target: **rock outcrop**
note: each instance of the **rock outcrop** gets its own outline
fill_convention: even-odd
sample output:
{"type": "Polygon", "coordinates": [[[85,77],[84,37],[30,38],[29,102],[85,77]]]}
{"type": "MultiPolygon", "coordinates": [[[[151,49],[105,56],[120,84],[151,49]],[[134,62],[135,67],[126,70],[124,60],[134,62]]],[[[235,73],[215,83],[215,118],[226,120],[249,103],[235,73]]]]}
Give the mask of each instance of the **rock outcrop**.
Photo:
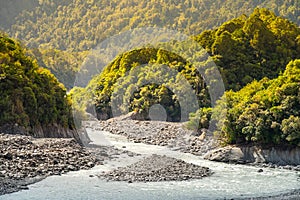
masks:
{"type": "Polygon", "coordinates": [[[84,130],[71,129],[66,127],[64,127],[58,124],[54,124],[43,126],[36,126],[32,128],[27,128],[20,126],[17,124],[7,124],[0,127],[0,133],[16,135],[18,134],[19,135],[32,136],[36,138],[73,138],[80,144],[86,144],[89,142],[89,138],[84,130]]]}
{"type": "Polygon", "coordinates": [[[208,160],[215,161],[233,163],[270,163],[278,165],[300,165],[300,147],[290,148],[275,148],[275,147],[268,149],[263,149],[258,147],[252,146],[241,147],[233,146],[229,146],[220,148],[210,151],[203,157],[208,160]]]}

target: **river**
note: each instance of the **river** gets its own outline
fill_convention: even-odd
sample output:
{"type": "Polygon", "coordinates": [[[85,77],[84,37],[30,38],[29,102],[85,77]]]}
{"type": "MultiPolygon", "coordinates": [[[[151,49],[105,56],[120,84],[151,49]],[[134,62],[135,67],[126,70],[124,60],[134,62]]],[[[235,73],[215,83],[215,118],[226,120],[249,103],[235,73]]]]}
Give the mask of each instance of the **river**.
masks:
{"type": "Polygon", "coordinates": [[[0,196],[0,200],[32,200],[45,199],[58,200],[62,199],[67,200],[95,199],[104,200],[109,199],[116,200],[120,199],[125,200],[139,199],[143,200],[154,199],[161,199],[165,200],[174,199],[232,199],[275,195],[289,192],[296,189],[300,189],[300,173],[298,172],[281,169],[274,169],[264,168],[262,173],[258,173],[259,168],[245,165],[235,165],[208,161],[193,155],[170,150],[165,147],[128,142],[124,137],[110,134],[110,133],[98,131],[88,128],[87,132],[95,144],[103,144],[112,145],[121,148],[125,145],[127,150],[142,154],[140,157],[131,157],[123,156],[116,160],[108,162],[103,165],[97,166],[89,170],[84,170],[70,173],[60,176],[51,176],[40,182],[29,186],[29,190],[24,190],[16,193],[0,196]],[[91,177],[89,175],[95,175],[119,166],[123,166],[135,162],[143,156],[149,155],[154,153],[179,158],[188,162],[208,167],[215,173],[211,176],[198,180],[175,182],[141,183],[113,182],[108,182],[95,176],[91,177]]]}

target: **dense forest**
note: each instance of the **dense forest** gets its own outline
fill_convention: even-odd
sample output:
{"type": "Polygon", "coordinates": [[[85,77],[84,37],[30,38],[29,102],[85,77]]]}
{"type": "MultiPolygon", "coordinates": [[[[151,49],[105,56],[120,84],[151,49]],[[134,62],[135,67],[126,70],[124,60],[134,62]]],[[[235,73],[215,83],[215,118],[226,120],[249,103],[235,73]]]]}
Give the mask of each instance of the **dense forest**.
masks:
{"type": "Polygon", "coordinates": [[[253,80],[259,80],[264,77],[273,78],[277,77],[280,72],[284,71],[285,67],[291,59],[299,58],[300,52],[300,30],[297,25],[281,17],[277,17],[274,13],[266,9],[256,9],[249,17],[243,15],[224,23],[217,29],[205,31],[199,35],[195,36],[195,40],[199,42],[208,52],[213,58],[216,63],[220,68],[226,88],[236,90],[240,89],[253,80]]]}
{"type": "MultiPolygon", "coordinates": [[[[242,144],[249,143],[278,145],[283,144],[300,146],[299,126],[300,120],[299,81],[300,63],[299,59],[300,51],[300,8],[299,1],[287,1],[279,0],[246,2],[242,1],[224,1],[220,0],[212,2],[207,0],[155,1],[123,1],[69,0],[64,1],[50,0],[35,0],[28,2],[14,1],[1,5],[1,29],[7,30],[10,35],[23,41],[29,47],[26,51],[18,42],[1,33],[0,60],[0,86],[1,90],[0,99],[1,116],[0,125],[18,124],[30,130],[34,126],[57,123],[65,127],[72,127],[71,104],[82,113],[87,110],[92,113],[95,106],[98,119],[107,119],[114,116],[114,102],[129,102],[119,107],[119,112],[136,111],[144,119],[148,119],[149,110],[152,105],[159,104],[165,108],[167,115],[167,121],[175,121],[188,120],[182,117],[180,91],[186,91],[189,86],[196,92],[196,106],[200,108],[197,112],[190,114],[190,121],[186,126],[200,130],[211,125],[218,127],[216,134],[226,144],[242,144]],[[150,46],[131,50],[118,55],[101,73],[93,78],[86,88],[73,87],[76,74],[90,50],[96,47],[103,40],[124,31],[143,26],[163,27],[181,31],[189,35],[208,52],[220,71],[227,91],[214,108],[208,92],[209,87],[203,77],[189,61],[174,53],[150,46]],[[71,89],[70,96],[66,94],[66,89],[71,89]],[[187,87],[181,80],[183,76],[187,83],[187,87]],[[158,83],[150,83],[155,77],[158,83]],[[260,9],[255,7],[265,7],[269,9],[260,9]],[[164,71],[165,67],[172,70],[164,71]],[[14,10],[11,14],[7,10],[14,10]],[[69,99],[73,96],[73,102],[69,99]]],[[[177,47],[184,49],[184,43],[177,42],[177,47]]]]}
{"type": "Polygon", "coordinates": [[[75,97],[73,97],[80,100],[84,99],[89,100],[93,98],[94,102],[82,102],[84,108],[95,105],[98,118],[103,119],[107,119],[113,117],[112,108],[112,100],[120,98],[120,103],[129,101],[130,105],[121,106],[120,114],[130,111],[135,111],[141,114],[141,118],[147,119],[149,109],[152,105],[157,104],[163,105],[166,110],[168,117],[167,121],[181,121],[181,110],[178,97],[173,93],[177,91],[178,96],[182,92],[186,92],[188,87],[192,86],[193,90],[196,91],[196,100],[200,106],[210,106],[210,100],[202,77],[199,71],[181,57],[171,52],[165,50],[148,47],[144,48],[130,51],[120,55],[110,64],[105,68],[101,74],[93,78],[85,89],[74,88],[71,92],[75,97]],[[182,82],[183,76],[187,83],[182,82]],[[170,88],[174,89],[171,92],[170,88]],[[130,108],[127,110],[127,106],[130,108]]]}
{"type": "Polygon", "coordinates": [[[63,1],[53,0],[39,0],[39,6],[32,2],[33,8],[28,11],[21,12],[16,18],[16,23],[12,24],[11,29],[11,35],[24,41],[30,47],[39,47],[45,49],[53,49],[82,51],[92,48],[105,38],[112,36],[120,32],[137,27],[150,26],[156,26],[179,30],[190,35],[198,34],[205,30],[221,25],[222,23],[242,14],[250,14],[257,7],[265,7],[271,9],[277,14],[286,17],[299,24],[299,7],[300,9],[299,1],[285,1],[281,0],[263,1],[228,1],[220,0],[216,1],[202,0],[193,0],[161,1],[153,0],[149,1],[127,0],[118,1],[114,0],[110,1],[106,0],[96,1],[98,0],[67,0],[63,1]]]}
{"type": "Polygon", "coordinates": [[[288,64],[285,71],[277,78],[270,80],[265,78],[260,81],[254,81],[239,91],[238,92],[228,91],[224,100],[219,102],[219,106],[215,107],[215,112],[219,112],[221,108],[224,108],[224,103],[227,104],[227,110],[226,117],[220,120],[225,120],[220,132],[219,133],[222,139],[224,139],[226,143],[235,144],[251,143],[252,142],[259,144],[268,145],[288,144],[300,146],[300,84],[300,59],[292,61],[288,64]]]}
{"type": "Polygon", "coordinates": [[[10,38],[3,33],[0,33],[0,87],[1,91],[0,98],[0,108],[1,112],[0,119],[0,127],[3,126],[8,127],[17,125],[26,129],[26,132],[33,134],[32,131],[37,127],[42,127],[54,124],[58,124],[63,127],[68,128],[73,128],[73,123],[71,113],[71,99],[66,94],[66,89],[54,76],[49,70],[39,67],[36,60],[26,55],[26,50],[15,40],[10,38]]]}
{"type": "MultiPolygon", "coordinates": [[[[151,26],[164,27],[180,31],[189,35],[195,35],[200,33],[205,30],[218,27],[224,22],[229,20],[242,14],[250,14],[257,7],[265,7],[273,11],[278,15],[283,16],[299,25],[300,23],[300,8],[299,1],[291,1],[275,0],[267,1],[263,0],[243,1],[229,1],[219,0],[214,2],[207,0],[192,0],[160,1],[152,0],[147,2],[134,0],[135,1],[121,0],[123,1],[71,0],[60,1],[56,0],[34,0],[18,1],[14,0],[4,3],[0,3],[0,29],[8,31],[11,36],[21,40],[36,53],[35,57],[37,58],[40,65],[47,68],[65,85],[67,89],[71,89],[74,84],[75,75],[78,71],[85,57],[87,51],[93,48],[102,41],[107,38],[124,31],[138,27],[151,26]]],[[[246,77],[243,82],[248,82],[252,78],[246,77]]]]}
{"type": "MultiPolygon", "coordinates": [[[[293,23],[265,9],[257,9],[248,17],[244,15],[224,23],[218,29],[206,31],[198,35],[193,38],[206,49],[221,71],[226,89],[236,91],[253,81],[260,80],[265,77],[272,78],[276,77],[285,70],[286,65],[292,60],[298,58],[300,54],[300,29],[293,23]]],[[[118,56],[111,64],[106,67],[100,75],[95,77],[85,89],[75,88],[78,93],[76,98],[89,96],[92,101],[85,103],[84,108],[87,104],[96,106],[96,111],[99,118],[106,119],[113,116],[111,108],[113,105],[112,98],[116,98],[113,93],[117,95],[121,94],[124,95],[122,102],[130,101],[129,111],[136,111],[140,113],[146,118],[150,107],[155,104],[160,104],[164,106],[167,112],[169,121],[180,121],[180,109],[178,100],[174,94],[165,87],[151,84],[138,86],[131,83],[138,83],[150,77],[168,77],[168,73],[162,73],[162,67],[154,64],[164,64],[174,69],[183,74],[197,94],[198,105],[201,109],[195,114],[191,115],[190,127],[199,123],[193,121],[200,117],[202,121],[199,128],[207,128],[212,111],[210,107],[210,98],[206,84],[197,70],[193,69],[192,65],[179,56],[173,53],[155,49],[143,48],[145,49],[134,50],[118,56]],[[146,77],[143,76],[144,71],[136,71],[134,75],[127,74],[127,72],[143,64],[148,73],[146,77]]],[[[179,42],[177,47],[182,49],[184,44],[179,42]]],[[[185,90],[184,86],[176,88],[179,90],[185,90]]]]}
{"type": "Polygon", "coordinates": [[[38,63],[41,67],[49,69],[61,83],[63,83],[66,88],[70,89],[74,86],[76,75],[80,70],[82,63],[85,59],[88,54],[88,51],[78,52],[70,52],[54,49],[43,49],[33,48],[28,50],[28,54],[37,59],[38,63]]]}
{"type": "Polygon", "coordinates": [[[227,89],[229,89],[219,102],[217,106],[213,108],[209,107],[203,107],[196,112],[191,114],[189,123],[186,125],[190,128],[195,128],[199,129],[211,126],[218,130],[214,133],[226,144],[244,144],[271,145],[296,145],[300,146],[299,117],[300,100],[299,99],[300,90],[299,79],[299,71],[300,63],[298,59],[300,54],[300,29],[294,24],[282,18],[276,16],[266,9],[257,9],[252,13],[248,19],[243,16],[225,23],[216,30],[206,31],[196,37],[196,40],[200,42],[208,51],[212,55],[222,71],[227,89]]]}
{"type": "Polygon", "coordinates": [[[220,140],[226,144],[253,144],[262,145],[295,145],[300,146],[300,121],[299,117],[300,99],[300,59],[291,62],[286,66],[286,70],[274,79],[263,78],[259,81],[255,80],[236,92],[231,90],[226,92],[222,98],[218,103],[216,107],[212,108],[208,107],[202,108],[197,112],[190,115],[190,120],[187,125],[190,128],[207,128],[214,125],[213,129],[220,140]]]}

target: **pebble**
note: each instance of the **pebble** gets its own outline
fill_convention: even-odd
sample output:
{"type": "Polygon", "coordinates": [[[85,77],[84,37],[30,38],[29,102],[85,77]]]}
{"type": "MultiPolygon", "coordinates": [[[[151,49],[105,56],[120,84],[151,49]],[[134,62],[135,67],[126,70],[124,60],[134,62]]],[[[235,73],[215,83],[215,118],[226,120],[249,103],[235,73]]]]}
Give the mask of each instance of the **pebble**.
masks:
{"type": "Polygon", "coordinates": [[[136,143],[142,143],[162,146],[166,146],[170,148],[176,148],[185,153],[191,153],[195,155],[203,155],[216,147],[216,140],[213,139],[212,135],[206,134],[195,134],[195,131],[190,130],[186,129],[184,123],[178,123],[155,121],[140,121],[129,119],[124,119],[121,117],[120,119],[116,118],[112,120],[100,121],[98,125],[99,129],[103,131],[107,131],[117,135],[121,135],[127,137],[131,142],[136,143]]]}
{"type": "MultiPolygon", "coordinates": [[[[111,159],[112,155],[118,155],[121,153],[127,153],[128,151],[121,150],[111,147],[90,147],[86,148],[81,146],[73,139],[43,138],[38,139],[28,136],[16,135],[0,134],[0,183],[0,195],[24,189],[27,189],[27,185],[35,182],[41,179],[38,177],[46,177],[52,175],[61,175],[70,171],[74,171],[82,169],[89,169],[97,165],[103,165],[102,161],[111,159]]],[[[132,154],[133,156],[137,154],[132,154]]]]}
{"type": "Polygon", "coordinates": [[[214,173],[208,168],[200,166],[194,164],[188,163],[182,160],[154,154],[149,157],[147,157],[138,162],[128,166],[124,167],[120,167],[112,171],[103,173],[98,175],[101,178],[103,178],[109,181],[125,181],[129,183],[136,182],[148,182],[171,181],[183,181],[193,179],[200,179],[209,176],[214,173]]]}

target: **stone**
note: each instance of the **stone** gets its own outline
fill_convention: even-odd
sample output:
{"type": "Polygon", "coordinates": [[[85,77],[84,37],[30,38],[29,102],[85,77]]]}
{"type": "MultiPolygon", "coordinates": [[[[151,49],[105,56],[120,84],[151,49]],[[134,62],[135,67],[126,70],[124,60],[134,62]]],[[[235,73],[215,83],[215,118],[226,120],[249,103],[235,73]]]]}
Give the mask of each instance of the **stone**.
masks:
{"type": "Polygon", "coordinates": [[[289,149],[282,149],[276,148],[262,149],[258,147],[254,146],[237,147],[233,146],[228,146],[226,147],[219,148],[205,154],[204,158],[213,161],[225,162],[236,163],[248,163],[263,164],[269,163],[277,165],[300,165],[300,148],[298,147],[293,148],[289,149]]]}
{"type": "Polygon", "coordinates": [[[27,189],[23,186],[19,187],[21,183],[27,182],[28,180],[33,183],[39,180],[37,177],[44,177],[52,175],[59,175],[72,171],[78,170],[81,168],[89,169],[97,164],[96,158],[83,148],[73,139],[45,138],[33,138],[29,136],[16,135],[0,134],[0,144],[1,148],[0,159],[0,186],[4,188],[0,188],[0,193],[2,194],[6,192],[6,188],[10,187],[14,192],[23,189],[27,189]],[[2,179],[9,180],[11,184],[1,184],[2,179]]]}
{"type": "Polygon", "coordinates": [[[137,182],[142,182],[173,181],[179,181],[193,179],[197,179],[211,175],[212,173],[210,169],[189,163],[170,157],[153,154],[152,156],[144,158],[144,159],[138,162],[123,168],[118,168],[110,172],[103,173],[97,176],[104,178],[108,180],[118,181],[137,182]]]}
{"type": "Polygon", "coordinates": [[[73,165],[69,165],[67,168],[68,170],[73,171],[75,170],[75,167],[73,165]]]}
{"type": "Polygon", "coordinates": [[[12,160],[13,156],[10,152],[5,152],[7,153],[3,154],[3,156],[5,159],[12,160]]]}
{"type": "Polygon", "coordinates": [[[28,186],[19,186],[18,189],[23,190],[29,190],[28,186]]]}

